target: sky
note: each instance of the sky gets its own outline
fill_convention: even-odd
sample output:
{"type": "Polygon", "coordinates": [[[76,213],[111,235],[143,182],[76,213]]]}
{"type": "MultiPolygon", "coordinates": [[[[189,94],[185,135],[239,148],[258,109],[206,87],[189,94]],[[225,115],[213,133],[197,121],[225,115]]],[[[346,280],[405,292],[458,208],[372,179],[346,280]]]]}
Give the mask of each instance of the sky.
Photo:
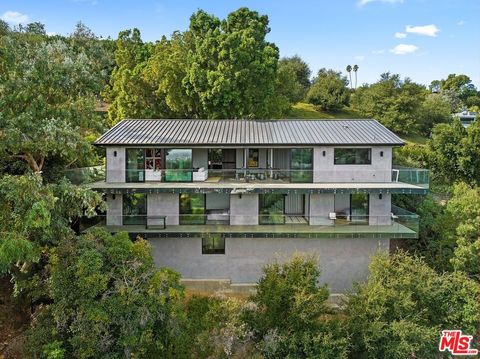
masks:
{"type": "Polygon", "coordinates": [[[81,20],[99,36],[116,38],[120,30],[136,27],[140,29],[144,41],[156,41],[164,35],[169,36],[174,30],[186,30],[192,13],[200,8],[223,19],[230,12],[245,6],[269,17],[271,30],[266,39],[279,47],[281,56],[291,56],[297,54],[309,64],[314,75],[320,68],[330,68],[344,72],[347,65],[358,64],[358,84],[376,82],[382,72],[390,71],[424,84],[429,84],[432,80],[445,78],[451,73],[462,73],[470,76],[476,86],[480,86],[480,0],[266,0],[147,0],[143,1],[105,0],[0,0],[0,17],[13,26],[23,23],[39,21],[45,24],[48,33],[65,35],[72,32],[76,23],[81,20]]]}

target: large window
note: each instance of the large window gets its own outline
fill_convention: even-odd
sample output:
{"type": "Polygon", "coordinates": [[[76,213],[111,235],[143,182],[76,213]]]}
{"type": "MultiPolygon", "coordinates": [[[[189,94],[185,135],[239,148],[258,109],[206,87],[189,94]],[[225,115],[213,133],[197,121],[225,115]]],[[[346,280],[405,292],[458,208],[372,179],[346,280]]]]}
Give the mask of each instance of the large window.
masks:
{"type": "Polygon", "coordinates": [[[313,181],[313,158],[312,149],[308,148],[299,148],[297,149],[291,149],[291,182],[300,183],[307,183],[313,181]]]}
{"type": "Polygon", "coordinates": [[[180,221],[179,221],[181,225],[190,225],[205,224],[206,220],[205,209],[205,194],[195,194],[182,193],[180,196],[180,221]]]}
{"type": "Polygon", "coordinates": [[[212,236],[202,238],[202,254],[225,254],[225,237],[221,235],[214,236],[213,234],[212,236]]]}
{"type": "Polygon", "coordinates": [[[166,151],[166,167],[165,180],[168,182],[192,182],[192,149],[170,149],[166,151]]]}
{"type": "Polygon", "coordinates": [[[285,199],[283,194],[259,194],[259,224],[284,224],[285,220],[284,211],[285,203],[285,199]]]}
{"type": "Polygon", "coordinates": [[[248,168],[258,168],[259,166],[259,149],[248,149],[248,159],[247,164],[248,168]]]}
{"type": "Polygon", "coordinates": [[[367,194],[357,193],[359,194],[350,194],[350,209],[351,221],[355,223],[368,223],[369,207],[369,195],[367,194]]]}
{"type": "Polygon", "coordinates": [[[145,162],[144,149],[136,148],[126,148],[126,182],[145,182],[145,162]]]}
{"type": "Polygon", "coordinates": [[[334,165],[367,165],[371,164],[371,148],[334,148],[334,165]]]}
{"type": "Polygon", "coordinates": [[[147,207],[147,203],[146,194],[140,193],[133,194],[123,194],[123,225],[137,225],[146,224],[147,207]]]}

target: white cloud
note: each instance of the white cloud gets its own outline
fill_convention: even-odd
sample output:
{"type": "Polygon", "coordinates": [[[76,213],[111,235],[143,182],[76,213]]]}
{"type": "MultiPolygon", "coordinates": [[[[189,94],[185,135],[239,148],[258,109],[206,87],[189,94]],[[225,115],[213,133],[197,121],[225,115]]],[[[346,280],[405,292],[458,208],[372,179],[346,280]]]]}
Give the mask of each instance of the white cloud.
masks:
{"type": "Polygon", "coordinates": [[[363,55],[357,55],[353,57],[355,60],[359,61],[363,61],[365,58],[365,56],[363,55]]]}
{"type": "Polygon", "coordinates": [[[401,32],[397,32],[394,34],[395,38],[400,38],[398,39],[404,38],[408,35],[406,34],[401,32]]]}
{"type": "Polygon", "coordinates": [[[385,53],[385,50],[383,49],[379,49],[381,50],[372,50],[372,54],[381,54],[385,53]]]}
{"type": "Polygon", "coordinates": [[[430,24],[430,25],[418,26],[407,25],[405,31],[408,33],[413,33],[432,37],[436,37],[438,32],[440,31],[435,24],[430,24]]]}
{"type": "Polygon", "coordinates": [[[403,3],[403,0],[358,0],[357,4],[360,6],[363,6],[373,2],[388,3],[392,4],[395,3],[403,3]]]}
{"type": "Polygon", "coordinates": [[[1,17],[1,19],[10,24],[17,25],[26,23],[30,20],[29,19],[28,15],[20,13],[21,12],[11,11],[6,11],[1,17]]]}
{"type": "Polygon", "coordinates": [[[419,49],[417,46],[408,44],[400,44],[389,50],[390,52],[395,54],[398,55],[402,55],[409,54],[413,53],[419,49]]]}
{"type": "Polygon", "coordinates": [[[458,27],[459,26],[462,26],[466,24],[467,23],[463,20],[461,20],[457,22],[458,27]]]}

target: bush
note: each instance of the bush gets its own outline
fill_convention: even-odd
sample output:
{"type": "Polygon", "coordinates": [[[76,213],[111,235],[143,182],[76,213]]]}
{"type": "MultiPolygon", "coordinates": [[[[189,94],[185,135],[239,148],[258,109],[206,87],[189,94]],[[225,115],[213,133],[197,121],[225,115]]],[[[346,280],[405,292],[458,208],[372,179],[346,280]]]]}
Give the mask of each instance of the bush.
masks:
{"type": "Polygon", "coordinates": [[[347,87],[347,82],[346,78],[341,76],[341,73],[334,72],[333,70],[320,69],[318,76],[308,91],[306,97],[306,101],[318,107],[323,110],[337,110],[341,109],[348,104],[349,98],[349,91],[347,87]]]}

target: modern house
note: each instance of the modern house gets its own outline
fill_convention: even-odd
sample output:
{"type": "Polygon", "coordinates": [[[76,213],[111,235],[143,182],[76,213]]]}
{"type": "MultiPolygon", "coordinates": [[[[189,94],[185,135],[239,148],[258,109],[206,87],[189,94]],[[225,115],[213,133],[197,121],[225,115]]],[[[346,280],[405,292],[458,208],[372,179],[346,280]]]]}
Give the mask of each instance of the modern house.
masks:
{"type": "Polygon", "coordinates": [[[318,254],[322,272],[321,281],[328,283],[333,294],[350,289],[353,281],[366,279],[371,255],[380,250],[389,251],[391,238],[416,238],[418,233],[418,216],[392,205],[392,194],[425,194],[428,190],[428,171],[392,167],[392,148],[405,143],[376,120],[139,120],[122,120],[94,143],[106,148],[106,180],[91,184],[92,188],[105,194],[108,209],[103,224],[110,232],[127,231],[134,237],[141,235],[151,242],[156,263],[178,271],[187,285],[226,285],[234,290],[251,286],[259,278],[263,265],[275,258],[289,256],[297,251],[318,254]]]}
{"type": "Polygon", "coordinates": [[[455,113],[453,116],[459,119],[464,127],[466,128],[467,127],[475,121],[477,116],[478,116],[478,113],[474,112],[466,111],[461,111],[463,112],[455,113]]]}

